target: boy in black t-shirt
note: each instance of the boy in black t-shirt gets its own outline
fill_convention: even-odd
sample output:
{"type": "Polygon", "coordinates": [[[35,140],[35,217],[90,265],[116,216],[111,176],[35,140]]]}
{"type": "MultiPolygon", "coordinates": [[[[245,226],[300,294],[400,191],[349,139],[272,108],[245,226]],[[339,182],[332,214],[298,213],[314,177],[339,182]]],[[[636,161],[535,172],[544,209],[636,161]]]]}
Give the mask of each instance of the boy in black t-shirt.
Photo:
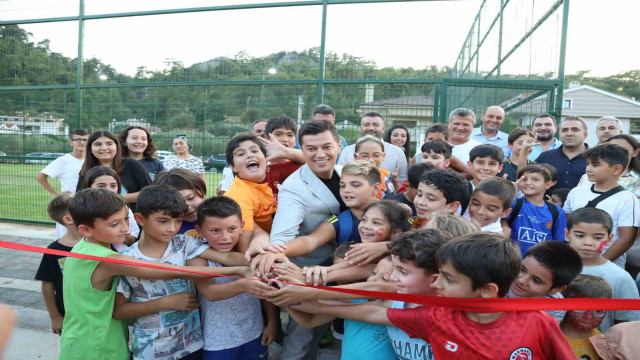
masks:
{"type": "MultiPolygon", "coordinates": [[[[48,254],[44,254],[34,279],[42,281],[41,289],[45,304],[51,320],[51,327],[53,333],[60,335],[62,330],[62,325],[65,313],[62,290],[63,286],[63,270],[66,257],[48,254]]],[[[48,249],[67,251],[71,251],[73,247],[82,238],[69,213],[69,203],[71,199],[71,195],[66,192],[57,196],[49,203],[47,208],[48,214],[54,221],[66,227],[67,231],[65,235],[48,246],[48,249]]]]}

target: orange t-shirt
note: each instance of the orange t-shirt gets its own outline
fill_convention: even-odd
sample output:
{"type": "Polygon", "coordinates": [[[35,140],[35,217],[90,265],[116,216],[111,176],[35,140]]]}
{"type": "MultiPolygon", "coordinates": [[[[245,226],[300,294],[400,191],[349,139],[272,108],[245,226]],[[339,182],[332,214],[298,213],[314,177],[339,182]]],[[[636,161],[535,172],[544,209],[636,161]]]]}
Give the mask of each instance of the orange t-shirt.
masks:
{"type": "Polygon", "coordinates": [[[379,193],[376,196],[377,199],[382,199],[383,195],[386,190],[386,179],[389,177],[390,171],[379,167],[379,171],[381,176],[380,186],[381,185],[379,193]]]}
{"type": "Polygon", "coordinates": [[[270,232],[273,220],[277,207],[272,190],[267,182],[257,183],[246,181],[236,176],[229,189],[225,192],[225,196],[232,198],[240,205],[244,222],[243,231],[255,231],[254,223],[267,232],[270,232]]]}

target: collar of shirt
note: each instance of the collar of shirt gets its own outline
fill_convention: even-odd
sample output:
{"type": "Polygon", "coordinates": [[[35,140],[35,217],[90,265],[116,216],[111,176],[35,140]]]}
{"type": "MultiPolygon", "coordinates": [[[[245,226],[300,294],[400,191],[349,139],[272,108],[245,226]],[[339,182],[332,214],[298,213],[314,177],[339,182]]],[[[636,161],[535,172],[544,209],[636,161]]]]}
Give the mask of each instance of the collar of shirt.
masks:
{"type": "Polygon", "coordinates": [[[480,127],[474,128],[472,132],[472,136],[477,137],[481,137],[482,139],[491,140],[497,140],[495,139],[503,140],[508,138],[508,134],[499,130],[498,131],[496,135],[490,138],[486,137],[482,132],[481,125],[480,127]]]}

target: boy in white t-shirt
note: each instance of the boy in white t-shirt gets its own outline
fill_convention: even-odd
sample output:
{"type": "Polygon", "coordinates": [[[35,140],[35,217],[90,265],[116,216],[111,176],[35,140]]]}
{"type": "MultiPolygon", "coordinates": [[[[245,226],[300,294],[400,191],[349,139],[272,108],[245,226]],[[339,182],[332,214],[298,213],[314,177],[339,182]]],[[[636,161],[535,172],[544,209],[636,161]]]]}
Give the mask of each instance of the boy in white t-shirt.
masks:
{"type": "Polygon", "coordinates": [[[618,183],[618,178],[627,166],[629,159],[629,155],[626,149],[614,144],[603,144],[585,151],[583,155],[587,162],[586,173],[590,182],[595,182],[590,186],[580,186],[571,190],[564,205],[564,210],[567,214],[584,207],[593,207],[601,209],[610,214],[613,220],[613,227],[611,231],[613,238],[610,245],[605,246],[603,250],[603,257],[624,269],[626,258],[626,252],[634,243],[640,222],[640,202],[632,193],[623,189],[618,183]]]}
{"type": "MultiPolygon", "coordinates": [[[[56,159],[48,165],[36,175],[36,179],[43,188],[54,197],[59,195],[53,188],[48,181],[48,177],[55,178],[59,178],[61,191],[75,192],[80,170],[83,164],[89,133],[83,129],[79,129],[72,132],[69,142],[72,148],[72,152],[56,159]]],[[[66,229],[63,225],[56,224],[56,239],[61,237],[66,233],[66,229]]]]}

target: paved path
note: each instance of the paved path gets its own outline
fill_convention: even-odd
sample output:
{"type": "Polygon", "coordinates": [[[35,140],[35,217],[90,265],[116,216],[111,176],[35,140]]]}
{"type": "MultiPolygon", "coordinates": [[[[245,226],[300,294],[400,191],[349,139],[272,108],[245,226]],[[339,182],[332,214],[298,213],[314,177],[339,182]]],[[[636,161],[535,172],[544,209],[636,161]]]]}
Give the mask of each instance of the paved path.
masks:
{"type": "MultiPolygon", "coordinates": [[[[0,248],[0,303],[9,305],[16,312],[18,319],[18,326],[14,331],[5,354],[5,360],[40,359],[56,359],[58,350],[57,336],[51,333],[49,318],[42,297],[40,289],[40,282],[33,280],[42,256],[40,253],[32,253],[0,248]]],[[[43,247],[48,246],[55,238],[55,228],[51,226],[44,226],[4,223],[0,223],[0,240],[43,247]]],[[[321,350],[319,360],[335,360],[340,359],[339,342],[335,342],[332,347],[321,350]]],[[[280,348],[276,346],[270,346],[270,360],[279,359],[280,348]]]]}

